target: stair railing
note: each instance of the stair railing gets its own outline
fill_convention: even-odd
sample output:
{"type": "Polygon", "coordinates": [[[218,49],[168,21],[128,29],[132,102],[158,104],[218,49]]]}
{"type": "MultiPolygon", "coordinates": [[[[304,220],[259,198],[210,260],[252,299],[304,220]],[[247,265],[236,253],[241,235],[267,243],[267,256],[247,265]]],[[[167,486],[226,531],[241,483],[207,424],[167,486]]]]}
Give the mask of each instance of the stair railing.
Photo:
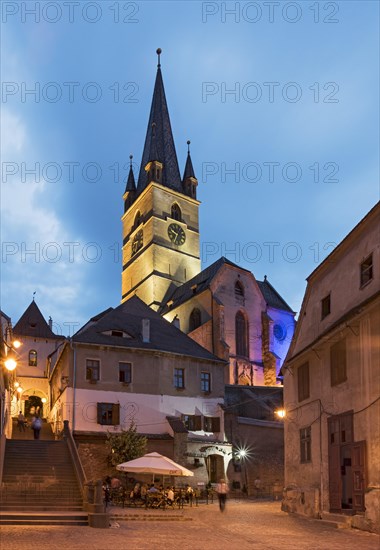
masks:
{"type": "Polygon", "coordinates": [[[70,429],[68,420],[64,420],[63,438],[66,440],[67,444],[74,466],[76,474],[80,487],[83,498],[85,494],[85,484],[87,483],[87,479],[79,455],[78,450],[75,443],[70,429]]]}

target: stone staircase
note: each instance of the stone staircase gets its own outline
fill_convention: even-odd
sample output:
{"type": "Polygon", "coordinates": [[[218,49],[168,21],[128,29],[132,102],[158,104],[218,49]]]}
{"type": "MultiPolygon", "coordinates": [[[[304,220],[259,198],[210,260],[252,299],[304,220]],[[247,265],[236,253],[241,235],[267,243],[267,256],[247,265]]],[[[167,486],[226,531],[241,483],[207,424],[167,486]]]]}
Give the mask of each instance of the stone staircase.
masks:
{"type": "Polygon", "coordinates": [[[36,440],[23,438],[6,440],[4,468],[0,496],[0,525],[4,524],[75,525],[88,525],[88,514],[83,511],[83,500],[81,492],[76,476],[67,444],[64,439],[56,441],[51,439],[36,440]]]}

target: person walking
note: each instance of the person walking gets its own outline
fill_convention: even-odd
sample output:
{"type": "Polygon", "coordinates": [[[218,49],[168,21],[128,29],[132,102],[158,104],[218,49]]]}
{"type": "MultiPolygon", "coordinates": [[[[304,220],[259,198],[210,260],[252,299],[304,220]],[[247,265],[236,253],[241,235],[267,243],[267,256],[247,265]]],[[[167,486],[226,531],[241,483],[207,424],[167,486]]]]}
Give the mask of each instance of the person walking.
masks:
{"type": "Polygon", "coordinates": [[[21,411],[20,410],[18,417],[18,427],[20,432],[25,432],[25,418],[21,411]]]}
{"type": "Polygon", "coordinates": [[[37,439],[37,441],[40,437],[40,433],[42,426],[42,421],[40,417],[38,416],[36,416],[33,420],[31,425],[34,433],[34,439],[37,439]]]}
{"type": "Polygon", "coordinates": [[[220,511],[223,512],[225,508],[226,500],[229,489],[228,485],[223,477],[217,485],[216,490],[218,496],[219,504],[220,511]]]}

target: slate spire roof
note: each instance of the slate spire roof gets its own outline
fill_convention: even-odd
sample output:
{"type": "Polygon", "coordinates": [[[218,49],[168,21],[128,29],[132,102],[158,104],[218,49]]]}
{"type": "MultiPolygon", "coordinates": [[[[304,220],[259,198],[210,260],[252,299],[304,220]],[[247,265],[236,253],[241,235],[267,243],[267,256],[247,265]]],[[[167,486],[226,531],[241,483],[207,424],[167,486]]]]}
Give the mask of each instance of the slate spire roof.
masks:
{"type": "Polygon", "coordinates": [[[33,300],[13,328],[13,334],[20,336],[27,336],[43,338],[62,339],[65,337],[54,334],[42,314],[36,303],[33,298],[33,300]]]}
{"type": "Polygon", "coordinates": [[[130,166],[129,173],[126,185],[125,192],[136,191],[136,187],[134,175],[132,165],[132,161],[133,157],[134,156],[130,155],[130,166]]]}
{"type": "Polygon", "coordinates": [[[290,307],[281,296],[269,282],[265,276],[263,281],[257,281],[261,292],[268,306],[278,309],[294,313],[290,307]]]}
{"type": "MultiPolygon", "coordinates": [[[[176,151],[171,126],[162,76],[160,63],[158,63],[151,108],[150,113],[140,169],[137,187],[137,192],[141,193],[146,186],[147,182],[145,167],[149,161],[156,160],[163,164],[162,181],[162,185],[172,188],[182,193],[183,191],[176,151]]],[[[159,56],[162,50],[157,50],[159,56]]]]}
{"type": "MultiPolygon", "coordinates": [[[[186,161],[184,173],[183,177],[183,181],[190,177],[197,179],[196,178],[193,167],[190,153],[190,149],[188,148],[187,160],[186,161]]],[[[188,147],[190,143],[188,140],[188,147]]]]}

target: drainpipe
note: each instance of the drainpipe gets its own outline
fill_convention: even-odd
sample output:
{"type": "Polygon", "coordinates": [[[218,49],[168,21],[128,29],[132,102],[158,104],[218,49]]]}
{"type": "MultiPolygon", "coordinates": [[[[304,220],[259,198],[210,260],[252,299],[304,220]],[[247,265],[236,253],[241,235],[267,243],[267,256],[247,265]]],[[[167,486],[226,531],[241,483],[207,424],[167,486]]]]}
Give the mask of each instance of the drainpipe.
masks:
{"type": "Polygon", "coordinates": [[[73,404],[72,425],[71,430],[73,434],[75,428],[76,412],[76,399],[75,401],[76,395],[76,349],[72,344],[72,340],[71,343],[73,351],[73,404]]]}

